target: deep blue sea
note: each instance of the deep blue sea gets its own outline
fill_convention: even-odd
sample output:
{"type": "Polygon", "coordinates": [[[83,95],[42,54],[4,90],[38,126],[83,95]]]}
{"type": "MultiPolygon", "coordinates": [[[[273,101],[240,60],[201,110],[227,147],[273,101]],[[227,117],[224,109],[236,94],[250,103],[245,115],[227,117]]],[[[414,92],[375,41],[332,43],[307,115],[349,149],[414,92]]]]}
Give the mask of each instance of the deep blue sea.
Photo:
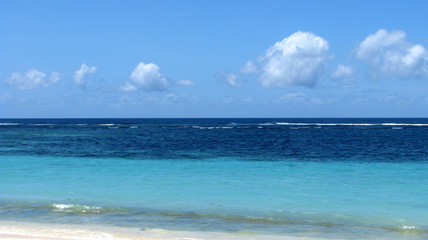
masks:
{"type": "Polygon", "coordinates": [[[428,239],[428,119],[314,119],[0,119],[0,220],[106,225],[177,230],[261,233],[340,239],[428,239]]]}

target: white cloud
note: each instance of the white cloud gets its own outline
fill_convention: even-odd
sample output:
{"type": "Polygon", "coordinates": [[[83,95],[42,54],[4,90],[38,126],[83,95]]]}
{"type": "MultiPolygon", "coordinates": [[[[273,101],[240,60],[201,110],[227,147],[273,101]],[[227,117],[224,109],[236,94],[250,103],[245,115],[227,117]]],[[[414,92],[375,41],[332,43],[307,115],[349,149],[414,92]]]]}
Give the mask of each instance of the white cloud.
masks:
{"type": "Polygon", "coordinates": [[[252,61],[247,61],[245,65],[241,67],[238,73],[229,73],[222,71],[216,74],[215,78],[220,82],[225,83],[229,85],[237,88],[242,86],[242,82],[241,82],[237,80],[240,75],[245,75],[254,74],[258,73],[258,69],[254,62],[252,61]]]}
{"type": "Polygon", "coordinates": [[[174,94],[170,93],[171,94],[167,94],[164,98],[164,100],[169,101],[167,100],[175,101],[179,98],[174,94]]]}
{"type": "Polygon", "coordinates": [[[288,98],[302,98],[306,96],[304,93],[298,92],[296,93],[287,93],[283,95],[283,97],[288,98]]]}
{"type": "Polygon", "coordinates": [[[180,95],[172,94],[174,93],[168,93],[170,94],[166,94],[160,103],[161,104],[167,104],[181,102],[185,102],[189,100],[188,96],[184,94],[180,95]]]}
{"type": "Polygon", "coordinates": [[[240,68],[240,73],[243,74],[255,74],[259,72],[257,71],[259,71],[257,67],[253,61],[247,61],[245,65],[244,66],[240,68]]]}
{"type": "Polygon", "coordinates": [[[227,73],[223,71],[215,75],[218,81],[226,83],[234,87],[241,87],[242,85],[242,83],[238,81],[237,80],[237,74],[231,73],[227,73]]]}
{"type": "Polygon", "coordinates": [[[366,37],[364,41],[360,44],[356,50],[356,57],[364,62],[369,67],[370,73],[374,78],[385,77],[399,78],[416,77],[428,78],[428,51],[421,45],[412,45],[408,40],[407,42],[405,32],[401,31],[395,31],[389,32],[383,29],[377,30],[377,32],[366,37]]]}
{"type": "Polygon", "coordinates": [[[190,80],[180,80],[176,82],[177,85],[188,86],[193,86],[194,84],[194,82],[190,80]]]}
{"type": "Polygon", "coordinates": [[[119,88],[123,91],[136,91],[137,89],[137,87],[136,87],[127,81],[124,86],[122,86],[119,88]]]}
{"type": "Polygon", "coordinates": [[[383,50],[383,48],[396,45],[403,45],[405,41],[405,33],[402,31],[394,31],[390,33],[383,29],[380,29],[374,34],[367,36],[363,42],[360,45],[357,50],[357,57],[361,59],[367,59],[372,58],[371,60],[375,62],[379,62],[379,56],[377,56],[377,52],[383,50]]]}
{"type": "Polygon", "coordinates": [[[283,96],[279,98],[279,101],[284,102],[299,102],[304,100],[306,96],[305,94],[300,92],[295,92],[297,93],[287,93],[283,95],[283,96]]]}
{"type": "Polygon", "coordinates": [[[135,85],[128,83],[121,90],[135,90],[139,88],[142,88],[147,91],[165,91],[169,89],[170,84],[163,74],[161,74],[159,70],[160,70],[159,66],[153,63],[144,64],[143,62],[140,62],[130,75],[130,79],[132,80],[135,85]]]}
{"type": "Polygon", "coordinates": [[[52,72],[50,75],[49,80],[50,84],[51,82],[52,84],[57,82],[62,79],[63,75],[61,73],[57,72],[52,72]]]}
{"type": "Polygon", "coordinates": [[[338,64],[336,69],[332,74],[331,76],[334,78],[350,78],[354,76],[354,70],[352,66],[347,66],[342,64],[338,64]]]}
{"type": "Polygon", "coordinates": [[[85,79],[85,75],[94,73],[97,71],[97,67],[93,66],[89,66],[84,63],[83,63],[80,68],[79,70],[75,71],[74,76],[74,82],[79,85],[83,87],[86,83],[84,77],[85,79]]]}
{"type": "Polygon", "coordinates": [[[341,88],[352,88],[356,86],[355,81],[356,83],[355,75],[355,71],[353,67],[351,66],[347,66],[342,64],[338,64],[335,71],[331,74],[331,77],[339,80],[339,82],[338,86],[341,88]]]}
{"type": "Polygon", "coordinates": [[[178,95],[170,93],[164,96],[159,103],[159,104],[163,104],[180,103],[178,104],[185,103],[195,103],[197,100],[197,98],[192,96],[189,96],[185,94],[178,95]]]}
{"type": "Polygon", "coordinates": [[[298,85],[311,88],[315,86],[326,62],[329,58],[328,52],[329,46],[327,41],[320,37],[310,32],[301,32],[299,31],[276,43],[266,51],[265,56],[261,57],[262,65],[262,73],[259,79],[263,87],[283,87],[293,85],[298,85]]]}
{"type": "Polygon", "coordinates": [[[21,73],[13,72],[9,78],[5,80],[7,84],[17,87],[17,88],[22,90],[29,89],[34,89],[42,86],[46,87],[55,83],[59,81],[62,77],[61,73],[56,72],[52,72],[50,75],[49,80],[45,80],[46,74],[46,73],[39,71],[36,69],[30,69],[25,73],[21,73]]]}

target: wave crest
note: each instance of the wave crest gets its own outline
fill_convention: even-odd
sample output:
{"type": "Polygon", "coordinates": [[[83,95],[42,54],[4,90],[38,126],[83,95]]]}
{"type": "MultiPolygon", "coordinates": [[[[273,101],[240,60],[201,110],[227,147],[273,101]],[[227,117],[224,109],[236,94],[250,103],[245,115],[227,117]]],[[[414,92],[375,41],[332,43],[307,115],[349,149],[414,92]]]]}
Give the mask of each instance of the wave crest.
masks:
{"type": "Polygon", "coordinates": [[[98,206],[79,205],[77,204],[67,204],[55,203],[52,205],[53,211],[57,212],[74,213],[100,213],[102,209],[102,207],[98,206]]]}

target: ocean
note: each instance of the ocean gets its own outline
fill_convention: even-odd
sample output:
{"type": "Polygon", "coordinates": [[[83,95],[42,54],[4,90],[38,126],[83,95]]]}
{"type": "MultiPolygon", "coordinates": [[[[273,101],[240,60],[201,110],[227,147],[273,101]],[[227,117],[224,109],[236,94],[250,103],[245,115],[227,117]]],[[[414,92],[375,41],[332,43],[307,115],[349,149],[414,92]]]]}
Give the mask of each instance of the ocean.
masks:
{"type": "Polygon", "coordinates": [[[345,239],[428,239],[428,119],[328,119],[324,118],[286,119],[222,119],[0,119],[0,220],[8,221],[116,226],[144,229],[158,228],[173,230],[266,234],[316,238],[345,239]]]}

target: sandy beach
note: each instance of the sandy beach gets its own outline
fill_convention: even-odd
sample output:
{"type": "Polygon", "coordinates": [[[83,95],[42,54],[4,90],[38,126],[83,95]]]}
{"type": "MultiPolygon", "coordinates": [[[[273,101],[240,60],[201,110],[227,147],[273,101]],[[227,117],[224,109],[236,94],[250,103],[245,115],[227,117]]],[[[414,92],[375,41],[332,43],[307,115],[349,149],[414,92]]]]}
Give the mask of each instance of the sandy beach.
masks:
{"type": "Polygon", "coordinates": [[[91,226],[68,224],[34,223],[4,222],[0,223],[0,239],[5,240],[19,239],[20,240],[26,239],[31,240],[83,240],[94,239],[117,240],[158,240],[162,239],[169,240],[200,240],[229,239],[233,240],[244,239],[249,240],[256,239],[279,240],[309,240],[315,238],[284,236],[255,234],[242,232],[238,233],[206,232],[174,231],[159,229],[146,229],[130,228],[107,226],[99,226],[89,225],[91,226]]]}

